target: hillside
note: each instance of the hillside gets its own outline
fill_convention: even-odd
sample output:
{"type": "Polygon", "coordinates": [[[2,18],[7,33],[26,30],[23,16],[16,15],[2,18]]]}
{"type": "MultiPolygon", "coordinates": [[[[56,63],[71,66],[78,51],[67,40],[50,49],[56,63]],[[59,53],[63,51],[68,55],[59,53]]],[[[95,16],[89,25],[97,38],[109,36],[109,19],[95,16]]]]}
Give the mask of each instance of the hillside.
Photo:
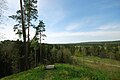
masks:
{"type": "Polygon", "coordinates": [[[25,71],[27,66],[25,65],[26,63],[25,62],[26,58],[24,56],[26,55],[22,53],[24,49],[22,41],[4,41],[0,43],[0,78],[2,78],[4,79],[1,80],[21,80],[25,79],[30,80],[28,79],[37,80],[50,80],[46,77],[48,76],[52,80],[55,78],[55,80],[59,78],[62,80],[67,78],[68,80],[73,79],[82,79],[80,78],[91,80],[115,80],[120,80],[120,48],[119,41],[111,42],[102,42],[97,43],[90,42],[92,43],[70,44],[42,44],[42,54],[40,54],[39,46],[37,47],[36,48],[36,44],[39,45],[39,43],[33,44],[31,44],[31,52],[29,55],[29,60],[28,65],[31,70],[24,72],[21,71],[25,71]],[[33,68],[40,64],[53,64],[55,63],[62,63],[73,64],[71,65],[61,64],[56,64],[56,69],[52,70],[44,70],[43,66],[40,66],[34,69],[31,68],[33,68]],[[71,66],[74,65],[74,69],[73,66],[71,66]],[[7,77],[5,78],[4,78],[2,77],[7,77]],[[86,67],[81,67],[84,66],[86,67]],[[18,73],[20,74],[15,74],[18,73]],[[11,76],[8,75],[13,75],[11,76]],[[5,76],[10,76],[8,77],[5,76]],[[77,64],[77,68],[76,66],[77,64]]]}
{"type": "Polygon", "coordinates": [[[114,77],[114,78],[109,75],[112,75],[108,73],[110,72],[100,70],[98,69],[94,69],[89,67],[81,66],[76,66],[68,64],[55,64],[56,68],[57,69],[50,70],[46,70],[45,71],[44,66],[40,66],[30,70],[26,71],[16,74],[0,79],[1,80],[114,80],[112,79],[116,80],[120,80],[119,79],[114,77]]]}

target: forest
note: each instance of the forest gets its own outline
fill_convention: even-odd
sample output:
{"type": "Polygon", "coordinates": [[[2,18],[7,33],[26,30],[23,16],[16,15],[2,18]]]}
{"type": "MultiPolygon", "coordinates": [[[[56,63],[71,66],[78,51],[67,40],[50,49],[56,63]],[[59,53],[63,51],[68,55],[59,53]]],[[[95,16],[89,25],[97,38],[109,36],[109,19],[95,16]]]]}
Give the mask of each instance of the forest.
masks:
{"type": "MultiPolygon", "coordinates": [[[[28,55],[28,69],[34,68],[35,67],[39,65],[45,64],[49,65],[48,64],[62,63],[77,64],[76,60],[75,62],[75,56],[76,58],[78,57],[93,56],[102,58],[106,58],[114,60],[116,60],[120,61],[120,41],[113,41],[111,42],[93,42],[85,43],[67,44],[45,44],[45,43],[40,46],[42,46],[41,53],[40,52],[39,43],[30,43],[30,53],[28,55]],[[37,45],[39,46],[36,46],[37,45]]],[[[26,70],[25,61],[25,54],[23,52],[24,48],[23,46],[23,42],[18,40],[16,41],[5,40],[0,42],[0,64],[3,64],[0,67],[0,77],[2,77],[13,74],[26,70]]]]}

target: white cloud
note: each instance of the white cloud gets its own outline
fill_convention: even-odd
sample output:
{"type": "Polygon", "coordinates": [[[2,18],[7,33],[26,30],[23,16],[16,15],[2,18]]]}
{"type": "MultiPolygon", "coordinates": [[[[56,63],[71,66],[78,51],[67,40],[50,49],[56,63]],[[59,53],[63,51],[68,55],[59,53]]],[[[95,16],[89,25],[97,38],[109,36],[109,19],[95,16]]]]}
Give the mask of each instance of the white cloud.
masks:
{"type": "Polygon", "coordinates": [[[55,32],[57,33],[52,32],[46,33],[48,35],[45,41],[45,42],[52,43],[70,43],[73,42],[71,43],[75,42],[88,41],[93,41],[98,40],[96,41],[105,40],[113,40],[120,39],[120,35],[119,37],[120,33],[120,31],[93,31],[89,32],[55,32]]]}
{"type": "Polygon", "coordinates": [[[66,43],[86,41],[99,41],[103,40],[101,41],[106,40],[116,40],[120,39],[120,30],[119,32],[120,28],[120,24],[118,23],[110,23],[102,25],[100,24],[96,24],[100,21],[97,21],[99,17],[98,18],[92,17],[90,18],[85,18],[78,22],[74,22],[67,25],[69,26],[66,26],[65,31],[59,32],[46,32],[47,37],[45,41],[45,42],[52,43],[66,43]],[[89,26],[98,26],[97,30],[96,31],[80,32],[74,32],[74,30],[79,29],[85,27],[87,28],[89,26]]]}
{"type": "Polygon", "coordinates": [[[81,25],[80,23],[71,23],[73,24],[68,24],[70,25],[66,26],[66,30],[69,31],[78,29],[82,26],[81,25]]]}
{"type": "Polygon", "coordinates": [[[51,37],[58,37],[71,36],[105,36],[114,37],[119,37],[120,33],[120,31],[93,31],[89,32],[54,32],[56,33],[52,32],[46,33],[51,37]],[[116,35],[117,36],[115,36],[115,35],[116,35]]]}
{"type": "Polygon", "coordinates": [[[110,24],[106,24],[99,27],[98,29],[103,30],[110,30],[111,31],[116,30],[120,30],[120,23],[108,23],[110,24]]]}
{"type": "Polygon", "coordinates": [[[65,30],[69,31],[80,30],[78,29],[83,28],[92,27],[98,25],[97,22],[98,24],[99,17],[97,16],[98,17],[92,16],[91,17],[87,17],[83,18],[78,21],[74,22],[69,22],[71,23],[67,25],[65,29],[65,30]]]}
{"type": "Polygon", "coordinates": [[[10,16],[8,15],[15,14],[16,10],[19,10],[20,8],[20,3],[19,5],[20,1],[18,0],[7,0],[7,4],[8,8],[5,12],[5,15],[10,16]]]}
{"type": "Polygon", "coordinates": [[[4,29],[4,27],[0,26],[0,29],[4,29]]]}
{"type": "Polygon", "coordinates": [[[5,29],[0,30],[0,33],[3,33],[1,34],[0,35],[0,40],[7,40],[5,39],[15,40],[19,37],[16,35],[15,34],[13,30],[13,28],[14,27],[10,26],[5,27],[7,26],[3,26],[5,29]]]}
{"type": "Polygon", "coordinates": [[[20,6],[20,0],[7,0],[7,3],[8,9],[14,10],[19,8],[20,6]]]}

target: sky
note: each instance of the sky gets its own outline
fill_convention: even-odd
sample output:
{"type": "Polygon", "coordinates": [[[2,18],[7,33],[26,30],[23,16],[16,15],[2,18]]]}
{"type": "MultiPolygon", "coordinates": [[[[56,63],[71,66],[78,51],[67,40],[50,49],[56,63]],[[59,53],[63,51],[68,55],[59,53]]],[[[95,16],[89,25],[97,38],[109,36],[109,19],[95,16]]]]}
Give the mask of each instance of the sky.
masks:
{"type": "MultiPolygon", "coordinates": [[[[120,40],[120,0],[38,0],[38,5],[37,3],[38,9],[39,20],[43,20],[46,26],[46,31],[45,33],[47,36],[43,42],[48,43],[77,43],[82,42],[101,41],[109,41],[120,40]]],[[[0,40],[2,40],[9,39],[14,40],[18,39],[18,37],[13,31],[13,26],[16,22],[15,21],[11,19],[7,19],[5,22],[5,24],[1,24],[0,27],[0,40]]],[[[19,6],[19,0],[7,0],[7,3],[8,9],[4,11],[4,15],[7,16],[14,14],[20,7],[19,6]]],[[[30,33],[31,40],[34,35],[34,31],[31,27],[31,35],[30,33]]]]}

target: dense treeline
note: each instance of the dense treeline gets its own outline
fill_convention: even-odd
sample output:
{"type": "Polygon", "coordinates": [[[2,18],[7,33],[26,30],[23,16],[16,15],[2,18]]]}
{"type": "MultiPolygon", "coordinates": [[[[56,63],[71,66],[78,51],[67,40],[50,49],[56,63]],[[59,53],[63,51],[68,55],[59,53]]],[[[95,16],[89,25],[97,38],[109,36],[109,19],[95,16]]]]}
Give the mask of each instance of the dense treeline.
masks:
{"type": "MultiPolygon", "coordinates": [[[[101,58],[108,58],[118,60],[120,61],[120,43],[119,41],[115,42],[107,42],[91,43],[87,43],[69,44],[42,44],[41,47],[43,49],[40,49],[39,43],[35,41],[32,41],[30,44],[30,53],[28,55],[28,66],[29,68],[33,68],[37,66],[37,65],[46,64],[63,63],[70,63],[74,62],[73,57],[76,56],[76,57],[83,56],[97,56],[101,58]]],[[[18,40],[16,41],[11,41],[7,40],[5,41],[1,41],[0,44],[0,77],[3,77],[11,74],[20,72],[24,70],[25,70],[25,54],[23,53],[24,47],[23,42],[18,40]]]]}

